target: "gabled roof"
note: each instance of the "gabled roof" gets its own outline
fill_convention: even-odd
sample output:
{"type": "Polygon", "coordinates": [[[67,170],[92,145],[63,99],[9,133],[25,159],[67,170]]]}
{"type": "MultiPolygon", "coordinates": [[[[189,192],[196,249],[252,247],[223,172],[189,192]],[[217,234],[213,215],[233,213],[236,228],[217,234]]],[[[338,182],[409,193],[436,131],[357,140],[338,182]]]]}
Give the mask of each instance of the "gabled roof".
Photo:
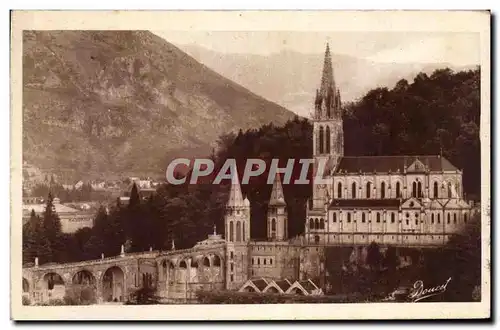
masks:
{"type": "Polygon", "coordinates": [[[322,294],[322,290],[318,288],[318,287],[312,280],[308,279],[309,280],[301,281],[297,281],[292,284],[289,288],[286,293],[291,293],[296,289],[301,290],[304,295],[317,294],[322,294]]]}
{"type": "Polygon", "coordinates": [[[411,166],[420,167],[414,164],[417,161],[425,167],[425,170],[436,172],[445,171],[457,171],[457,168],[453,165],[444,157],[437,155],[426,155],[422,156],[350,156],[341,158],[338,166],[335,171],[335,173],[345,172],[346,173],[371,173],[376,172],[380,173],[397,172],[404,172],[406,166],[407,170],[411,166]]]}
{"type": "Polygon", "coordinates": [[[263,278],[259,278],[261,279],[254,279],[250,281],[261,291],[265,289],[268,285],[269,283],[263,278]]]}
{"type": "Polygon", "coordinates": [[[407,200],[402,204],[402,208],[413,208],[418,209],[416,208],[421,208],[422,206],[421,202],[417,199],[412,197],[407,200]]]}
{"type": "Polygon", "coordinates": [[[350,208],[348,207],[357,208],[398,208],[402,202],[398,199],[334,199],[330,205],[329,209],[342,208],[350,208]]]}
{"type": "Polygon", "coordinates": [[[286,279],[282,280],[276,280],[271,281],[263,291],[264,292],[266,292],[272,287],[276,288],[278,292],[283,293],[285,293],[292,284],[286,279]]]}

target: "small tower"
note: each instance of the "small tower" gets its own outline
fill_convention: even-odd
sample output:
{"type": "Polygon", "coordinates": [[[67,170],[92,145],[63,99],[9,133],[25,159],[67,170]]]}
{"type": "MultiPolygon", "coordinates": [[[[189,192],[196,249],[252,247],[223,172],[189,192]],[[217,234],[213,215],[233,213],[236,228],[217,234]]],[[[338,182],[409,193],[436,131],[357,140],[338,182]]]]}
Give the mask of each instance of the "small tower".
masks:
{"type": "MultiPolygon", "coordinates": [[[[322,171],[317,176],[328,178],[339,163],[343,153],[344,136],[343,132],[342,111],[340,92],[335,81],[329,45],[327,43],[325,53],[322,74],[320,84],[320,88],[316,90],[316,95],[314,104],[313,123],[313,156],[315,160],[314,167],[314,176],[318,171],[322,171]]],[[[313,183],[313,208],[317,210],[323,209],[326,197],[327,190],[333,199],[334,197],[333,188],[330,183],[327,187],[323,187],[319,184],[313,183]]]]}
{"type": "Polygon", "coordinates": [[[250,239],[250,204],[249,200],[243,197],[236,169],[234,167],[231,186],[228,201],[226,205],[226,213],[224,218],[225,226],[226,254],[226,289],[235,289],[240,287],[248,278],[249,273],[248,250],[248,243],[250,239]]]}
{"type": "Polygon", "coordinates": [[[243,199],[243,197],[237,173],[233,176],[228,202],[226,206],[225,225],[225,239],[229,242],[247,242],[250,237],[250,204],[248,199],[243,199]]]}
{"type": "Polygon", "coordinates": [[[267,235],[268,239],[273,240],[285,240],[288,238],[288,234],[287,213],[283,190],[279,174],[276,174],[272,190],[268,208],[267,219],[267,235]]]}

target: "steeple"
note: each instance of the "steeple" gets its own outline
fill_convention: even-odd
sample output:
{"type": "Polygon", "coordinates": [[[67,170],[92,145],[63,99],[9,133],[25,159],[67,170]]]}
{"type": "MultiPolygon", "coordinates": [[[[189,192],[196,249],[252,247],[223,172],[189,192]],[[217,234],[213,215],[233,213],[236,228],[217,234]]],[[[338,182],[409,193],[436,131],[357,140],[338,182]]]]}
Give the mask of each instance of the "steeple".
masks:
{"type": "Polygon", "coordinates": [[[321,96],[326,97],[330,91],[336,91],[335,83],[333,75],[332,61],[329,46],[329,44],[327,43],[325,52],[323,68],[321,81],[320,94],[321,96]]]}
{"type": "Polygon", "coordinates": [[[234,207],[245,206],[244,201],[242,195],[240,184],[237,172],[235,171],[237,173],[233,173],[233,176],[228,200],[227,207],[234,207]]]}
{"type": "Polygon", "coordinates": [[[283,190],[279,174],[276,174],[273,186],[269,203],[267,218],[267,223],[268,239],[275,240],[283,240],[287,239],[288,235],[287,213],[283,190]]]}
{"type": "Polygon", "coordinates": [[[286,205],[284,198],[284,195],[282,186],[279,174],[276,174],[271,194],[269,205],[277,206],[278,205],[286,205]]]}

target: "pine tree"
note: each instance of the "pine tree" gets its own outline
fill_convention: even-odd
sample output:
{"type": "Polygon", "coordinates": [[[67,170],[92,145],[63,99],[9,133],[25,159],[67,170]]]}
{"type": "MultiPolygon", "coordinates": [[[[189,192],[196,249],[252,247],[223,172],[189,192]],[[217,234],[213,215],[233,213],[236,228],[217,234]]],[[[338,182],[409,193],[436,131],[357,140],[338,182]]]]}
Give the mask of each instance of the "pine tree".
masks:
{"type": "Polygon", "coordinates": [[[53,202],[53,198],[50,192],[47,199],[46,207],[43,216],[42,222],[43,230],[42,228],[43,234],[40,240],[39,248],[44,255],[44,259],[49,259],[45,261],[59,261],[60,257],[60,253],[64,251],[64,246],[61,241],[62,241],[61,223],[59,218],[56,212],[53,202]]]}

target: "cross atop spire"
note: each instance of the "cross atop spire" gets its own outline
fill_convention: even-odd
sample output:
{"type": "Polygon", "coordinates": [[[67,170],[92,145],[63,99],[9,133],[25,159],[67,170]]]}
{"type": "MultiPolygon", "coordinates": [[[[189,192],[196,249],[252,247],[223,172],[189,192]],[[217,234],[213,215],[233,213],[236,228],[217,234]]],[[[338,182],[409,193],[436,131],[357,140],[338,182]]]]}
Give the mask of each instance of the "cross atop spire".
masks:
{"type": "Polygon", "coordinates": [[[326,96],[330,89],[334,92],[336,90],[335,85],[333,74],[332,61],[330,51],[329,44],[327,43],[325,52],[323,68],[321,82],[320,93],[322,96],[326,96]]]}

